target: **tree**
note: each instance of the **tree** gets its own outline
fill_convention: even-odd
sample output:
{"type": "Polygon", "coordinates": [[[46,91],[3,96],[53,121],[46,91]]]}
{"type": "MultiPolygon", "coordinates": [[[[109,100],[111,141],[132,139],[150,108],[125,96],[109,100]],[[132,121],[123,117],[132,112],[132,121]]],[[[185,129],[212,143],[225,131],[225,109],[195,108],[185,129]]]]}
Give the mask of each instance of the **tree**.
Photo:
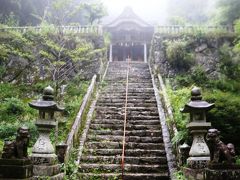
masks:
{"type": "Polygon", "coordinates": [[[238,0],[218,0],[217,5],[217,11],[215,17],[216,21],[221,24],[226,25],[234,25],[234,21],[240,18],[240,10],[239,12],[240,6],[240,1],[238,0]]]}
{"type": "Polygon", "coordinates": [[[85,16],[88,20],[89,24],[93,25],[94,22],[99,23],[101,18],[102,18],[107,15],[106,9],[102,3],[93,3],[91,4],[84,4],[83,6],[86,14],[85,16]]]}
{"type": "Polygon", "coordinates": [[[208,2],[209,4],[210,0],[204,0],[206,1],[198,0],[180,0],[182,1],[176,0],[169,0],[168,6],[169,18],[172,22],[169,23],[171,23],[175,21],[176,19],[173,18],[178,17],[178,20],[181,20],[181,22],[177,21],[177,23],[183,23],[183,20],[185,21],[184,23],[195,24],[199,24],[206,23],[208,19],[208,14],[207,16],[208,10],[208,2]]]}

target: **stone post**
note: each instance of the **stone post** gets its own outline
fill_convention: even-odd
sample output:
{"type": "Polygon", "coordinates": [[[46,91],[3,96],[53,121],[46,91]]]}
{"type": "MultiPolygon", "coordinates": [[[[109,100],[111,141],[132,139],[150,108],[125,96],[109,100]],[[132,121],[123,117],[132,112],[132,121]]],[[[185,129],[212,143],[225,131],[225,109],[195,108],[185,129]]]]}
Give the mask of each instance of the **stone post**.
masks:
{"type": "Polygon", "coordinates": [[[215,105],[202,100],[201,92],[199,88],[195,87],[194,87],[191,92],[192,98],[191,96],[191,101],[187,104],[185,106],[181,111],[183,112],[181,113],[189,113],[190,115],[190,121],[187,127],[192,135],[193,136],[193,140],[191,148],[189,153],[189,157],[187,160],[187,167],[191,169],[186,170],[195,177],[193,177],[189,178],[198,179],[202,179],[203,177],[203,170],[207,165],[207,164],[210,160],[210,152],[204,138],[207,131],[211,126],[211,123],[207,122],[206,121],[206,112],[213,108],[214,106],[215,105]]]}
{"type": "Polygon", "coordinates": [[[112,62],[112,44],[110,44],[109,53],[109,62],[112,62]]]}
{"type": "Polygon", "coordinates": [[[147,63],[147,44],[145,42],[144,47],[144,62],[147,63]]]}
{"type": "Polygon", "coordinates": [[[57,123],[57,122],[54,118],[54,112],[57,111],[61,111],[64,109],[59,107],[58,106],[54,100],[54,90],[49,86],[44,89],[42,99],[34,101],[33,101],[28,105],[31,107],[38,110],[39,112],[39,118],[35,123],[37,127],[39,132],[39,136],[33,148],[32,152],[31,159],[33,163],[33,171],[34,177],[39,178],[42,176],[47,177],[53,177],[59,179],[63,179],[63,173],[60,172],[60,164],[57,163],[57,156],[55,153],[54,147],[51,142],[49,137],[50,131],[56,127],[57,123]]]}

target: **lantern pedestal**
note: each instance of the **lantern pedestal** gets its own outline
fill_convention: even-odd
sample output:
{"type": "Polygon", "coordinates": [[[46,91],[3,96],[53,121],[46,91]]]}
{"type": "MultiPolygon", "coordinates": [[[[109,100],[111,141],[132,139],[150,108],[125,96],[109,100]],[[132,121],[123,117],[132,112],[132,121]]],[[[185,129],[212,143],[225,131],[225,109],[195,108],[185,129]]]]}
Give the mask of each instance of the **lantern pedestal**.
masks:
{"type": "Polygon", "coordinates": [[[187,127],[190,131],[193,137],[193,142],[189,153],[189,157],[187,160],[187,164],[189,168],[198,169],[200,169],[205,168],[210,160],[210,152],[208,147],[205,141],[204,137],[207,131],[211,126],[211,123],[203,122],[192,122],[188,124],[187,127]]]}

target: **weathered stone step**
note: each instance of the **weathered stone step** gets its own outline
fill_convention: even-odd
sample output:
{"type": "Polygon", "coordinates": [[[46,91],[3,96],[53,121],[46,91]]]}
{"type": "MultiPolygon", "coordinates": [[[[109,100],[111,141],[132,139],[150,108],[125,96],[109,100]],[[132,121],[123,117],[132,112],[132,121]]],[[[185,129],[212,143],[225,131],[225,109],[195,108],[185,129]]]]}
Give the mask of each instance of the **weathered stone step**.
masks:
{"type": "MultiPolygon", "coordinates": [[[[164,156],[165,158],[166,153],[164,149],[160,149],[160,148],[158,149],[125,149],[125,156],[135,156],[140,157],[138,156],[145,157],[160,156],[164,156]]],[[[84,154],[89,155],[89,154],[100,155],[104,156],[107,155],[107,156],[114,155],[121,155],[122,153],[122,147],[120,148],[113,148],[115,149],[108,148],[104,147],[106,148],[97,148],[99,149],[91,148],[85,148],[84,150],[84,154]]]]}
{"type": "MultiPolygon", "coordinates": [[[[126,131],[126,136],[140,136],[142,137],[151,136],[155,137],[162,136],[162,131],[160,130],[134,130],[130,131],[126,131]]],[[[94,130],[90,129],[89,132],[89,134],[102,135],[121,135],[122,137],[123,133],[123,130],[94,130]]]]}
{"type": "MultiPolygon", "coordinates": [[[[97,124],[93,123],[90,125],[90,129],[99,130],[122,130],[123,128],[123,123],[122,125],[116,124],[97,124]]],[[[131,130],[159,130],[160,128],[160,126],[154,126],[138,125],[127,125],[126,129],[130,131],[131,130]]]]}
{"type": "MultiPolygon", "coordinates": [[[[153,88],[136,88],[138,89],[134,88],[128,88],[128,92],[129,94],[138,93],[142,93],[153,92],[154,94],[154,92],[153,88]]],[[[126,92],[126,89],[124,88],[118,88],[115,92],[121,93],[122,92],[126,92]]],[[[105,88],[108,89],[110,90],[110,88],[105,88]]]]}
{"type": "MultiPolygon", "coordinates": [[[[111,83],[117,83],[115,82],[120,83],[126,83],[126,78],[124,79],[105,79],[106,82],[110,84],[111,83]]],[[[150,79],[139,80],[129,79],[129,83],[149,83],[150,81],[150,79]]]]}
{"type": "MultiPolygon", "coordinates": [[[[149,157],[139,157],[127,156],[124,158],[124,162],[127,164],[166,164],[167,162],[167,161],[166,157],[159,157],[155,156],[149,157]]],[[[117,164],[121,163],[122,157],[121,155],[117,156],[87,156],[83,155],[81,159],[81,162],[95,163],[102,162],[102,163],[104,162],[112,164],[112,163],[117,164]]]]}
{"type": "MultiPolygon", "coordinates": [[[[121,165],[119,164],[105,164],[91,163],[93,164],[87,163],[83,163],[79,165],[79,172],[96,172],[97,169],[100,172],[121,172],[121,165]]],[[[129,164],[125,164],[124,167],[124,172],[128,172],[145,173],[149,172],[153,173],[162,172],[166,172],[167,170],[167,165],[143,165],[129,164]]]]}
{"type": "MultiPolygon", "coordinates": [[[[117,114],[101,114],[103,115],[97,114],[96,117],[98,119],[123,119],[124,117],[124,113],[120,114],[121,113],[117,114]]],[[[137,116],[128,116],[127,119],[130,120],[158,120],[159,118],[159,116],[142,115],[141,115],[137,116]]]]}
{"type": "MultiPolygon", "coordinates": [[[[103,111],[105,110],[96,109],[96,112],[98,117],[102,117],[110,115],[113,117],[117,117],[120,116],[122,117],[125,113],[124,114],[124,109],[120,111],[114,110],[107,110],[103,111]]],[[[143,111],[131,110],[127,110],[127,114],[128,118],[130,116],[158,116],[158,112],[157,110],[155,111],[143,111]]]]}
{"type": "MultiPolygon", "coordinates": [[[[128,107],[157,107],[156,103],[145,103],[141,102],[137,103],[139,102],[133,103],[129,103],[128,101],[128,107]]],[[[117,103],[103,102],[99,102],[98,101],[97,106],[106,107],[106,108],[110,106],[114,106],[113,105],[116,107],[123,107],[125,106],[125,102],[123,100],[121,103],[117,103]]]]}
{"type": "MultiPolygon", "coordinates": [[[[143,111],[141,110],[148,111],[154,111],[158,110],[157,107],[132,107],[128,106],[127,110],[132,111],[143,111]]],[[[96,106],[96,108],[94,109],[101,110],[105,111],[106,110],[117,111],[121,110],[120,111],[124,109],[122,106],[122,108],[114,107],[116,106],[106,107],[96,106]]]]}
{"type": "MultiPolygon", "coordinates": [[[[93,149],[100,149],[104,148],[117,149],[122,148],[122,142],[115,142],[108,140],[104,140],[100,142],[97,142],[93,141],[85,143],[86,148],[93,149]]],[[[125,147],[127,149],[142,149],[146,150],[157,149],[164,149],[164,145],[161,143],[140,143],[130,142],[126,142],[125,147]]]]}
{"type": "MultiPolygon", "coordinates": [[[[167,172],[163,172],[161,173],[125,173],[123,179],[126,180],[169,180],[169,177],[167,172]]],[[[97,180],[111,180],[122,179],[122,174],[120,173],[97,173],[99,174],[93,173],[78,173],[78,178],[82,180],[88,180],[92,179],[97,180]]]]}
{"type": "MultiPolygon", "coordinates": [[[[133,125],[160,125],[160,124],[159,120],[128,120],[127,123],[133,125]]],[[[122,124],[124,123],[124,119],[120,120],[116,119],[96,119],[92,122],[94,123],[101,124],[99,123],[106,124],[122,124]]]]}
{"type": "MultiPolygon", "coordinates": [[[[155,97],[154,97],[150,95],[142,95],[142,97],[138,96],[128,96],[128,103],[138,103],[142,102],[147,103],[155,103],[156,105],[156,101],[155,97]]],[[[125,100],[126,96],[124,95],[109,95],[107,96],[100,96],[98,102],[103,103],[109,102],[112,103],[116,103],[121,102],[119,103],[125,102],[125,100]]]]}
{"type": "MultiPolygon", "coordinates": [[[[153,136],[148,137],[132,136],[127,136],[126,135],[125,140],[128,143],[133,143],[131,142],[136,143],[162,143],[163,141],[161,137],[151,137],[153,136]]],[[[86,138],[90,141],[105,141],[118,142],[122,142],[123,138],[123,136],[109,135],[88,135],[88,138],[86,138]]]]}

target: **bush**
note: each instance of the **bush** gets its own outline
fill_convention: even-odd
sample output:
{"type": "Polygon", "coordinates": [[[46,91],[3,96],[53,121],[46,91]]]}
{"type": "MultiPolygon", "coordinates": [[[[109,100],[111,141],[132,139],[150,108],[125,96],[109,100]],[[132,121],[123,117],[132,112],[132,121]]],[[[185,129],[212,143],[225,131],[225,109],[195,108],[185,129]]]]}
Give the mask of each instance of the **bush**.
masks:
{"type": "Polygon", "coordinates": [[[166,48],[166,53],[167,59],[172,66],[180,71],[187,70],[194,64],[194,56],[188,49],[188,41],[180,40],[176,40],[174,41],[166,41],[165,44],[167,45],[166,48]]]}
{"type": "Polygon", "coordinates": [[[240,115],[239,111],[240,107],[240,98],[238,94],[236,94],[229,92],[224,92],[219,90],[215,90],[213,91],[207,91],[205,96],[204,96],[207,101],[210,102],[215,103],[215,108],[210,111],[207,116],[207,119],[212,123],[212,127],[216,128],[221,131],[221,135],[224,142],[227,143],[233,143],[236,147],[237,150],[240,151],[239,137],[240,135],[240,115]]]}
{"type": "Polygon", "coordinates": [[[178,133],[174,138],[173,136],[172,142],[175,144],[189,140],[188,131],[186,128],[187,123],[189,122],[189,118],[187,114],[184,114],[180,112],[180,111],[188,101],[189,101],[190,97],[191,88],[185,88],[173,91],[168,88],[168,95],[170,99],[171,105],[173,109],[174,120],[176,125],[179,132],[178,133]]]}

